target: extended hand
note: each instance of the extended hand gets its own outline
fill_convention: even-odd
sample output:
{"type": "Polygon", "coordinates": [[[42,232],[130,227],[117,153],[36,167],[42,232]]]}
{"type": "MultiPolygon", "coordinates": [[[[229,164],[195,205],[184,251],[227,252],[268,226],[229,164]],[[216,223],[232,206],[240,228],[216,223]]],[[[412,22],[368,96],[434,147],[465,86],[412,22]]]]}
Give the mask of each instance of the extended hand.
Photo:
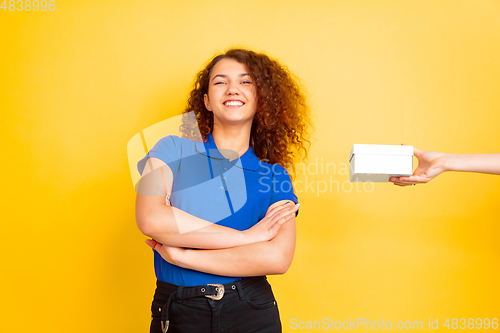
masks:
{"type": "Polygon", "coordinates": [[[446,154],[445,153],[430,151],[422,151],[414,147],[414,155],[418,160],[418,166],[415,170],[412,176],[392,177],[388,180],[399,186],[404,186],[427,183],[431,180],[445,171],[447,167],[447,162],[445,158],[446,154]]]}

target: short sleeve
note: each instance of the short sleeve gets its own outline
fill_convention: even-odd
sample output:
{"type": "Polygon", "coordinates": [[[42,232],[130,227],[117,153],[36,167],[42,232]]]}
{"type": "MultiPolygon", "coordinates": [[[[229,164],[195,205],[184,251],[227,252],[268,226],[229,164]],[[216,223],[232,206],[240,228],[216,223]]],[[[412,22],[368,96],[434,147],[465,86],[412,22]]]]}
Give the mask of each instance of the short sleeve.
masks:
{"type": "MultiPolygon", "coordinates": [[[[290,200],[298,204],[298,198],[294,191],[293,186],[290,175],[288,173],[285,168],[275,163],[272,168],[273,172],[272,179],[272,190],[271,201],[270,205],[282,200],[290,200]]],[[[298,216],[298,210],[295,215],[298,216]]]]}
{"type": "Polygon", "coordinates": [[[170,168],[175,176],[176,170],[178,169],[182,151],[180,145],[180,138],[176,136],[170,135],[172,136],[167,136],[159,140],[155,145],[148,153],[145,157],[138,162],[137,167],[140,174],[142,175],[147,159],[151,157],[157,158],[161,160],[167,164],[170,168]]]}

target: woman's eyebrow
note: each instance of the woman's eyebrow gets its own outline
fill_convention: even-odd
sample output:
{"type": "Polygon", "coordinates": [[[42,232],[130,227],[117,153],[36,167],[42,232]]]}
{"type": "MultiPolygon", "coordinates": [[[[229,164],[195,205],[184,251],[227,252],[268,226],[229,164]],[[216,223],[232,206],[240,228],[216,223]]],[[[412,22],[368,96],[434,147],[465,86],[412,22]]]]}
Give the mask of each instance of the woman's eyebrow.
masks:
{"type": "MultiPolygon", "coordinates": [[[[225,78],[227,78],[227,75],[223,74],[219,74],[215,75],[212,79],[213,80],[218,77],[225,78]]],[[[248,73],[243,73],[239,75],[240,77],[249,76],[251,75],[248,73]]]]}

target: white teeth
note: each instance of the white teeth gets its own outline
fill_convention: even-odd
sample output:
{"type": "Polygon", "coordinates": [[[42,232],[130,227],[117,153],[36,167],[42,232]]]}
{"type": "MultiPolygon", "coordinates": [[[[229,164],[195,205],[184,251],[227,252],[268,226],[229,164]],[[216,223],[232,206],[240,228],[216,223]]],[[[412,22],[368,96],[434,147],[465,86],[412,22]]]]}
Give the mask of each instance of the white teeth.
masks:
{"type": "Polygon", "coordinates": [[[243,104],[242,102],[238,101],[230,101],[223,103],[227,106],[242,106],[243,104]]]}

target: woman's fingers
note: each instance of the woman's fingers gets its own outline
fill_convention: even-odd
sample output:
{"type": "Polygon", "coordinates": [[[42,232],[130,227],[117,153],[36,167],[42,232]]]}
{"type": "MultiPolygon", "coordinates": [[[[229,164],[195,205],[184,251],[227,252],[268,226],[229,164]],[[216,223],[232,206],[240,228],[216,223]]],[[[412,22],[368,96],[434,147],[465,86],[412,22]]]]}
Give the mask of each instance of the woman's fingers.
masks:
{"type": "Polygon", "coordinates": [[[296,211],[299,209],[300,205],[301,204],[297,204],[292,206],[288,209],[283,210],[279,212],[274,216],[273,215],[272,222],[273,226],[276,224],[282,225],[292,217],[294,216],[296,211]]]}
{"type": "Polygon", "coordinates": [[[167,251],[170,247],[166,247],[162,244],[152,239],[146,239],[145,241],[147,245],[151,247],[153,249],[158,253],[160,254],[163,259],[171,263],[172,263],[172,260],[167,251]]]}
{"type": "Polygon", "coordinates": [[[293,202],[287,202],[286,204],[280,205],[270,210],[266,215],[266,217],[268,217],[272,218],[278,214],[279,214],[285,210],[293,210],[296,205],[293,204],[293,202]]]}
{"type": "Polygon", "coordinates": [[[272,236],[273,239],[277,234],[279,230],[283,224],[291,219],[292,219],[293,216],[291,215],[287,215],[281,218],[273,224],[269,230],[269,232],[272,236]]]}
{"type": "Polygon", "coordinates": [[[147,245],[151,247],[151,248],[156,250],[157,245],[158,246],[161,246],[161,244],[157,242],[152,239],[146,239],[145,241],[147,245]]]}
{"type": "Polygon", "coordinates": [[[278,210],[274,212],[274,214],[266,216],[265,224],[267,232],[271,235],[271,239],[275,237],[281,226],[293,217],[300,206],[300,204],[293,205],[289,204],[290,205],[282,205],[287,207],[282,207],[278,210]]]}
{"type": "Polygon", "coordinates": [[[399,186],[405,186],[419,184],[423,184],[428,183],[430,179],[429,179],[426,174],[424,174],[420,175],[405,176],[399,177],[392,177],[388,180],[399,186]]]}
{"type": "Polygon", "coordinates": [[[394,184],[400,186],[410,186],[408,185],[422,184],[419,182],[409,181],[399,180],[397,181],[395,181],[394,184]]]}
{"type": "Polygon", "coordinates": [[[291,214],[297,210],[300,206],[300,204],[292,205],[293,204],[288,204],[283,208],[269,215],[270,218],[273,219],[288,215],[289,214],[291,214]]]}
{"type": "Polygon", "coordinates": [[[293,209],[282,212],[274,217],[272,220],[272,224],[270,228],[269,229],[269,233],[274,237],[276,236],[281,226],[293,218],[300,205],[301,204],[296,204],[298,205],[293,206],[293,209]]]}
{"type": "Polygon", "coordinates": [[[416,184],[406,183],[394,182],[394,186],[395,185],[403,187],[408,186],[414,185],[416,184]]]}
{"type": "Polygon", "coordinates": [[[273,215],[282,210],[291,206],[293,206],[291,202],[288,202],[282,205],[279,205],[271,209],[266,215],[270,215],[269,216],[273,215]]]}
{"type": "Polygon", "coordinates": [[[293,204],[285,204],[277,206],[268,211],[263,219],[262,219],[256,224],[251,228],[247,230],[251,236],[250,237],[254,238],[258,241],[267,241],[275,237],[281,226],[282,225],[293,217],[295,213],[299,208],[300,204],[295,205],[293,204]]]}

